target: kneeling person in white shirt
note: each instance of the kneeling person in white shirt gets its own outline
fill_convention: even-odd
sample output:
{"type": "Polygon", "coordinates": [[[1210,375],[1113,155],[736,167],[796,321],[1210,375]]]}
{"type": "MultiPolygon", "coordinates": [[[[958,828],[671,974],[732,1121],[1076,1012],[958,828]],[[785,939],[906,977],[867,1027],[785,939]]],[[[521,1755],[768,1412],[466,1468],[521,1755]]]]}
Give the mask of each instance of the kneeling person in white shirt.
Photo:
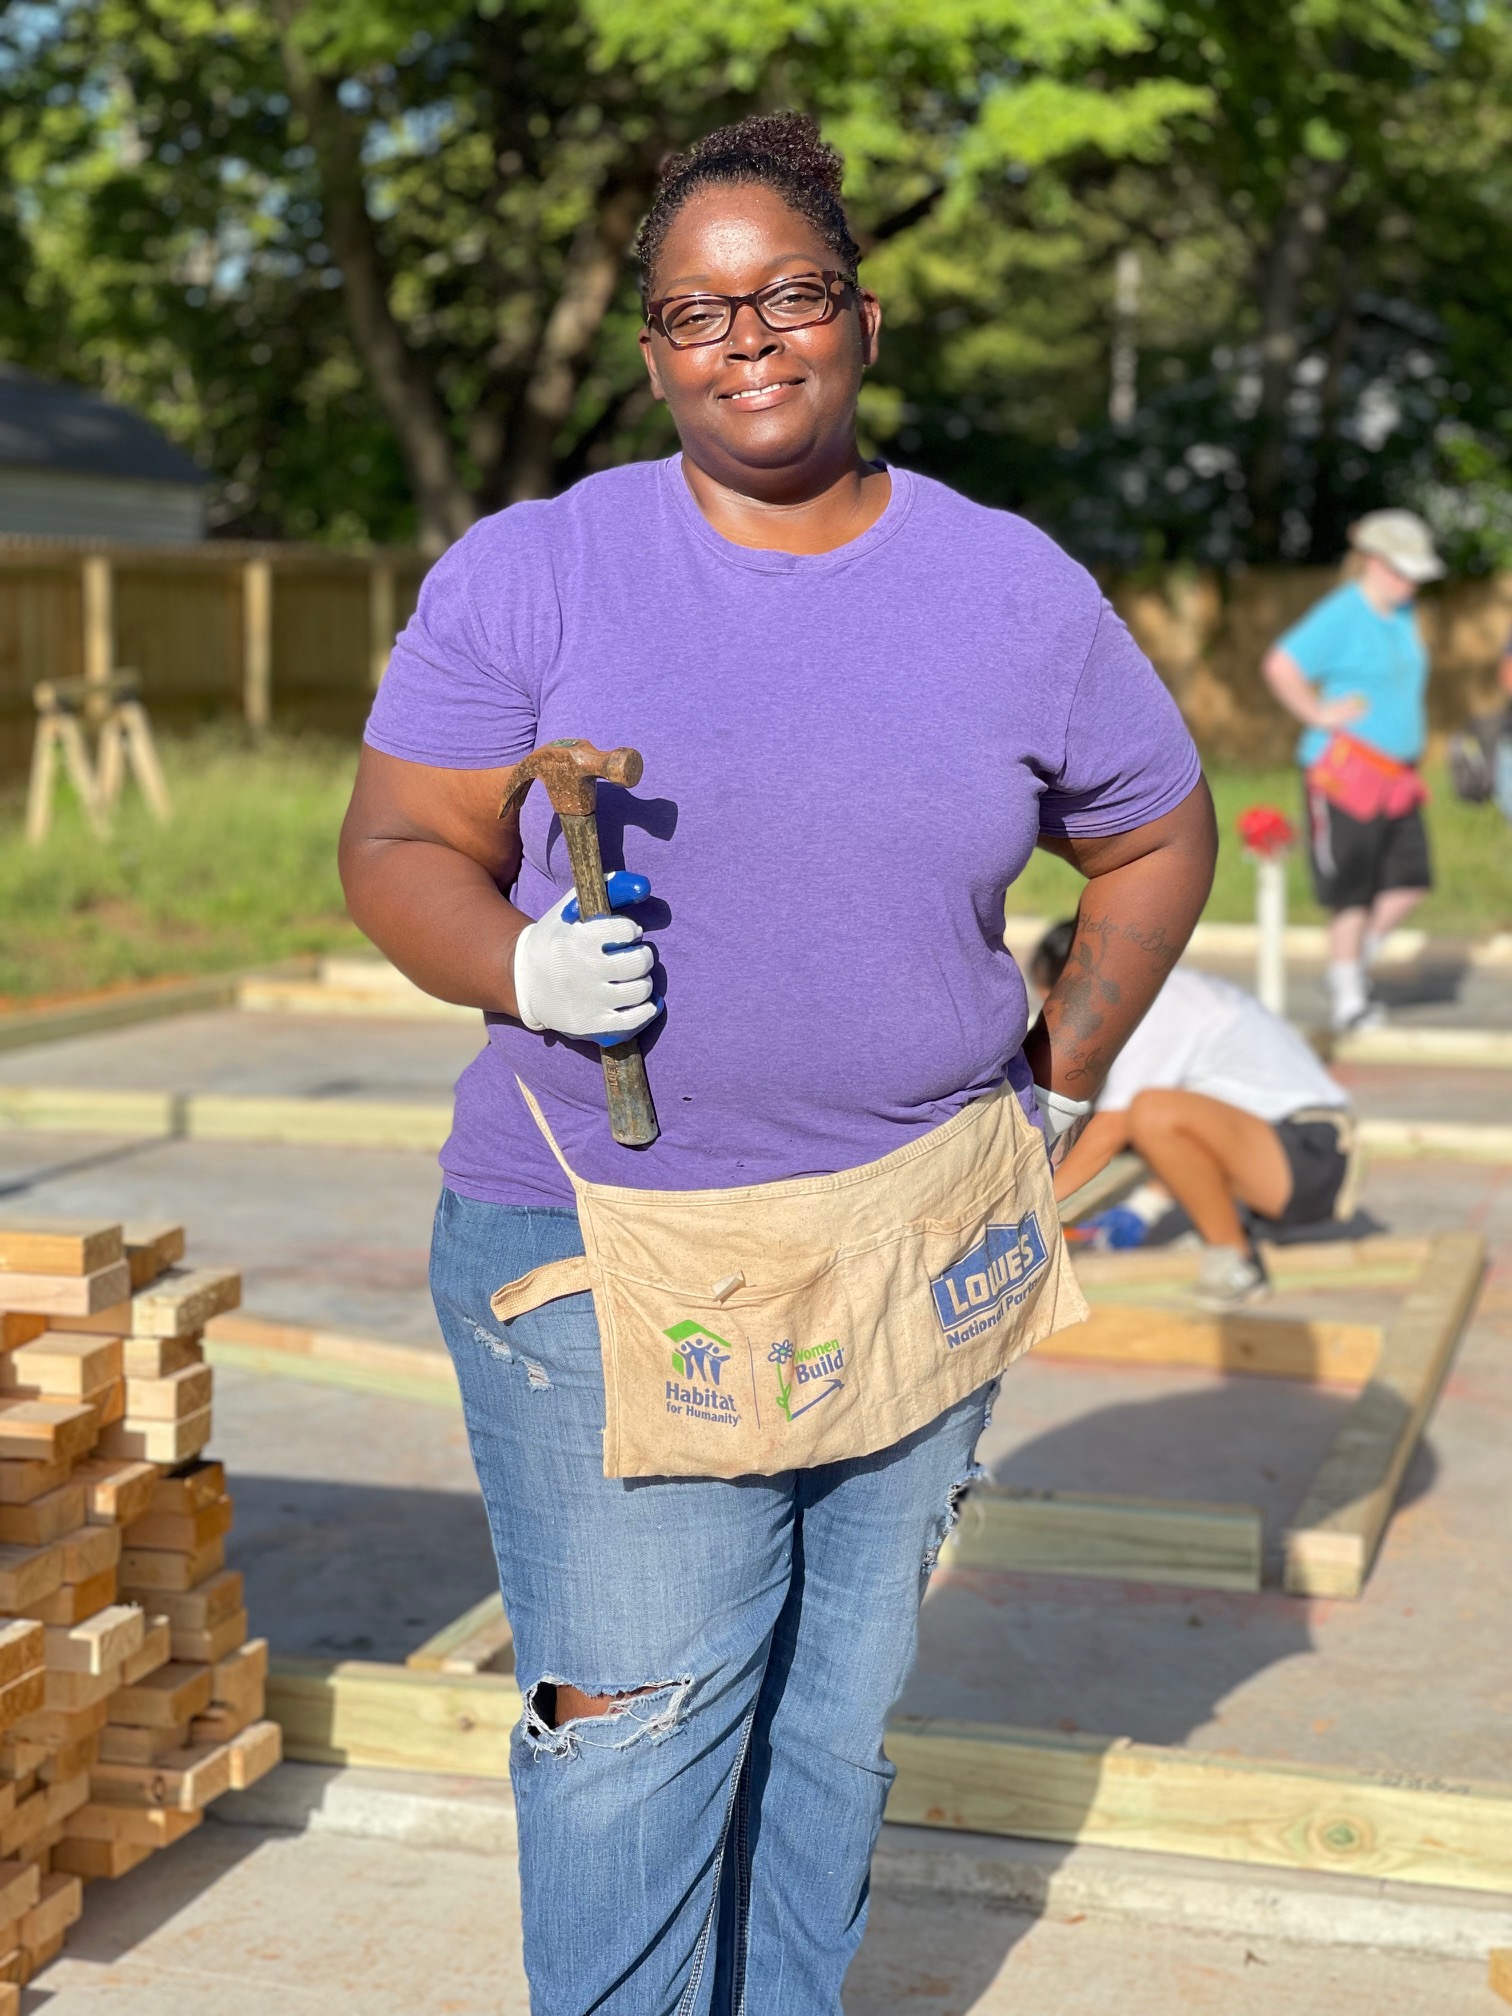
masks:
{"type": "MultiPolygon", "coordinates": [[[[1239,987],[1195,970],[1177,968],[1113,1064],[1090,1121],[1056,1170],[1056,1195],[1067,1198],[1126,1148],[1138,1154],[1186,1213],[1208,1248],[1195,1292],[1209,1307],[1232,1308],[1266,1293],[1267,1279],[1239,1209],[1273,1227],[1313,1224],[1331,1218],[1348,1171],[1349,1099],[1296,1032],[1239,987]]],[[[1045,935],[1031,961],[1031,980],[1042,993],[1057,980],[1069,954],[1074,925],[1067,921],[1045,935]]]]}

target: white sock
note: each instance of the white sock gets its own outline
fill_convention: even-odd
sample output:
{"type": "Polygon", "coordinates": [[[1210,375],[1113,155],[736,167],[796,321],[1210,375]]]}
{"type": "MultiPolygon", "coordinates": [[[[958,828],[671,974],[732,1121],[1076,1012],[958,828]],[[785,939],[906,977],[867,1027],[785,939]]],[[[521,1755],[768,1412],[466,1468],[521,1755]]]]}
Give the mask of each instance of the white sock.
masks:
{"type": "Polygon", "coordinates": [[[1363,941],[1363,965],[1366,972],[1372,971],[1379,961],[1389,933],[1381,932],[1367,931],[1363,941]]]}
{"type": "Polygon", "coordinates": [[[1344,1024],[1362,1012],[1368,1004],[1364,964],[1359,961],[1331,961],[1328,966],[1327,975],[1333,1021],[1337,1024],[1344,1024]]]}

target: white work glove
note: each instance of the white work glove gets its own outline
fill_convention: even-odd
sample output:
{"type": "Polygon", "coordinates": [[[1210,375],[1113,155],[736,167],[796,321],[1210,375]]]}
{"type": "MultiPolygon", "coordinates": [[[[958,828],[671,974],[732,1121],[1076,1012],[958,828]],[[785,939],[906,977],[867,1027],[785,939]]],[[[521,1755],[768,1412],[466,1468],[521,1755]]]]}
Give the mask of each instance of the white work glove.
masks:
{"type": "MultiPolygon", "coordinates": [[[[644,941],[641,926],[623,915],[579,920],[575,895],[569,894],[522,932],[516,943],[513,973],[519,1019],[529,1028],[612,1045],[634,1036],[654,1020],[662,1005],[653,998],[653,950],[644,941]]],[[[643,878],[618,875],[610,877],[610,901],[642,901],[648,891],[643,878]],[[640,884],[639,891],[621,894],[614,883],[640,884]]]]}
{"type": "Polygon", "coordinates": [[[1034,1089],[1044,1123],[1047,1146],[1054,1160],[1058,1151],[1068,1151],[1082,1126],[1093,1111],[1093,1102],[1074,1100],[1035,1084],[1034,1089]]]}

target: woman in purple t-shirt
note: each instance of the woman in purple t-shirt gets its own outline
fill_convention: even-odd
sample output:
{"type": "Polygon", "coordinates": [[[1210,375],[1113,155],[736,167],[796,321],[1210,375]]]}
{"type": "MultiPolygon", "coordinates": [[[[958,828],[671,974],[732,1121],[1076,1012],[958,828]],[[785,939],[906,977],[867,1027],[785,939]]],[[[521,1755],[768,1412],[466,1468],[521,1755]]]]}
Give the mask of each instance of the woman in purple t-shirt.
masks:
{"type": "Polygon", "coordinates": [[[1180,952],[1209,888],[1216,839],[1194,749],[1165,690],[1087,574],[1027,523],[858,454],[855,407],[882,321],[839,198],[841,163],[805,118],[775,114],[720,131],[668,164],[640,240],[649,380],[677,424],[682,456],[594,475],[558,500],[517,505],[476,526],[433,568],[374,706],[341,854],[352,915],[430,993],[484,1010],[489,1041],[459,1084],[431,1273],[494,1537],[526,1710],[513,1742],[528,1973],[538,2011],[832,2013],[864,1925],[868,1867],[890,1778],[881,1733],[913,1658],[918,1604],[983,1428],[990,1386],[870,1457],[740,1480],[604,1477],[605,1393],[592,1297],[577,1292],[503,1323],[489,1309],[499,1284],[584,1251],[572,1192],[519,1098],[516,1077],[530,1085],[572,1170],[595,1183],[689,1193],[859,1169],[920,1138],[1006,1083],[1053,1136],[1076,1121],[1180,952]],[[537,790],[516,820],[495,817],[513,764],[564,736],[644,751],[643,786],[598,791],[603,853],[633,900],[623,919],[574,924],[561,830],[537,790]],[[1068,967],[1031,1029],[1022,978],[1001,941],[1005,893],[1040,844],[1088,878],[1068,967]],[[596,1035],[643,1031],[662,1136],[634,1151],[609,1139],[596,1035]]]}

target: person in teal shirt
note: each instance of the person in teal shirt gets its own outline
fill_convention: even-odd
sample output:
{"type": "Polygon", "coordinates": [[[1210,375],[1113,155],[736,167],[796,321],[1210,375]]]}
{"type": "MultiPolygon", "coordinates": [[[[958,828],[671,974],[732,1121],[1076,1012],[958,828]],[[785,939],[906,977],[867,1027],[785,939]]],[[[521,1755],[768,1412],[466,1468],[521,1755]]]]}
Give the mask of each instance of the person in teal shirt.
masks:
{"type": "Polygon", "coordinates": [[[1445,572],[1426,523],[1410,511],[1388,510],[1368,514],[1350,532],[1359,559],[1358,573],[1319,602],[1274,644],[1263,664],[1264,677],[1280,703],[1304,725],[1297,756],[1304,773],[1309,849],[1317,900],[1331,913],[1329,944],[1330,1013],[1335,1032],[1375,1025],[1382,1016],[1369,1000],[1368,967],[1389,932],[1403,922],[1432,885],[1422,801],[1426,794],[1414,774],[1426,740],[1425,698],[1429,666],[1413,600],[1419,586],[1445,572]]]}

